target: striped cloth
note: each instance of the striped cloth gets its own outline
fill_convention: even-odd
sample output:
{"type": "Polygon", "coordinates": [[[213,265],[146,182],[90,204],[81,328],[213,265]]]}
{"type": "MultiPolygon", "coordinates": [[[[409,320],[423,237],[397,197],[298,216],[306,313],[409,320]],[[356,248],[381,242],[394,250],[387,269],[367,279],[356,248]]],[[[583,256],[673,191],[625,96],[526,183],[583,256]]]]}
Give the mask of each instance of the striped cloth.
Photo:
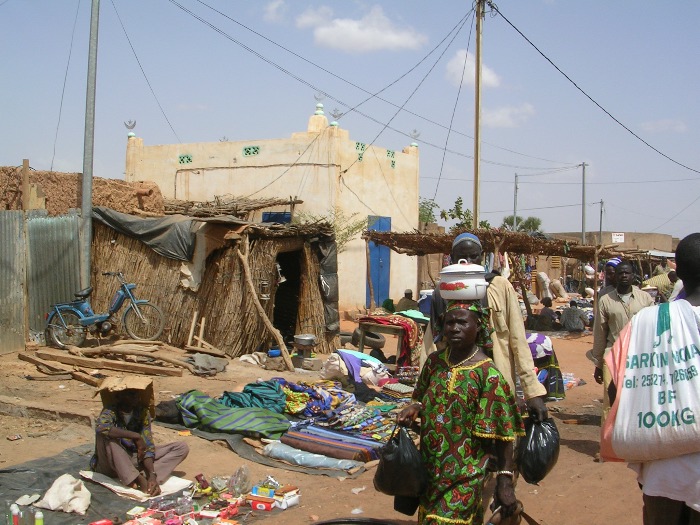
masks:
{"type": "Polygon", "coordinates": [[[181,395],[177,402],[184,424],[189,428],[198,428],[212,432],[240,433],[248,436],[278,439],[290,426],[289,421],[282,415],[263,408],[229,408],[199,390],[191,390],[181,395]]]}

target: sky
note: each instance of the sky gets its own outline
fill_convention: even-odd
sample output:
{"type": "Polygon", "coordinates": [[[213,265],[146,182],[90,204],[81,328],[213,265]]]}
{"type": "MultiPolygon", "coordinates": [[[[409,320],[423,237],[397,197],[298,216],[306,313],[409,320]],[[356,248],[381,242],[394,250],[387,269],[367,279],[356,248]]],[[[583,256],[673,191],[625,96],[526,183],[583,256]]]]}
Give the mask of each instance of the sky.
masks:
{"type": "MultiPolygon", "coordinates": [[[[420,197],[435,200],[441,210],[452,208],[458,196],[472,209],[473,199],[475,21],[472,2],[446,0],[429,4],[412,0],[344,1],[261,0],[256,2],[221,0],[101,0],[95,120],[94,176],[123,179],[128,121],[136,121],[134,131],[146,145],[282,138],[304,130],[319,98],[354,140],[399,151],[415,140],[420,146],[420,197]]],[[[700,229],[700,114],[698,65],[700,1],[663,7],[650,0],[591,1],[557,0],[501,0],[484,17],[482,43],[480,217],[497,226],[514,211],[514,175],[518,176],[518,215],[540,217],[544,232],[581,231],[584,188],[587,232],[601,228],[605,231],[657,232],[682,237],[700,229]]],[[[33,169],[82,172],[90,0],[0,0],[0,166],[18,166],[27,157],[33,169]]]]}

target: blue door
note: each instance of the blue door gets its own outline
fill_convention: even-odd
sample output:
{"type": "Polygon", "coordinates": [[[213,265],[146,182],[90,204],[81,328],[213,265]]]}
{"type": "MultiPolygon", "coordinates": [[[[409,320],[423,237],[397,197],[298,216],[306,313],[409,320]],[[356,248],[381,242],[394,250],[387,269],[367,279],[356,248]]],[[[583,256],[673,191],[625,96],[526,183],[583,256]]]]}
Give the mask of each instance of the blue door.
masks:
{"type": "MultiPolygon", "coordinates": [[[[373,288],[376,306],[381,306],[384,301],[389,297],[390,275],[390,248],[370,242],[369,249],[370,276],[373,288]]],[[[368,229],[382,232],[391,230],[391,217],[368,216],[368,229]]],[[[370,307],[370,301],[369,282],[366,287],[366,306],[370,307]]]]}

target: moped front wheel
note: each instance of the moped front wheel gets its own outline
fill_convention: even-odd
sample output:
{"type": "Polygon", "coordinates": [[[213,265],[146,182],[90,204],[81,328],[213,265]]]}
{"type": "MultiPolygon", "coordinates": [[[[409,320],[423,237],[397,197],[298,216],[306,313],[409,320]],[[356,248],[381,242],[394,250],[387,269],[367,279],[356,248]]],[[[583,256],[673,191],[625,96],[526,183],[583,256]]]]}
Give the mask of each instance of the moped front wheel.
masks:
{"type": "Polygon", "coordinates": [[[72,311],[63,311],[60,316],[64,319],[62,324],[61,319],[56,313],[49,320],[45,332],[47,336],[47,343],[62,349],[66,350],[73,346],[79,347],[83,345],[86,339],[87,331],[85,327],[80,324],[80,317],[72,311]]]}
{"type": "Polygon", "coordinates": [[[164,316],[159,307],[150,303],[142,303],[137,305],[130,305],[124,314],[123,321],[124,329],[130,338],[138,340],[156,340],[163,332],[165,321],[164,316]],[[138,313],[135,309],[138,308],[138,313]]]}

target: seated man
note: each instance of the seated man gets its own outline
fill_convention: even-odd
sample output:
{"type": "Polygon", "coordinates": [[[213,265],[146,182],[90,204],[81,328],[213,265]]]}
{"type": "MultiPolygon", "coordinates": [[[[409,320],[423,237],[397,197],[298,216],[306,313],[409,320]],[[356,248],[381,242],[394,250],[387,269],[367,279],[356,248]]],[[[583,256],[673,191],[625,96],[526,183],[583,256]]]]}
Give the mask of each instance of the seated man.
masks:
{"type": "Polygon", "coordinates": [[[590,322],[587,315],[583,311],[578,308],[576,301],[572,300],[569,307],[563,310],[560,321],[563,330],[571,332],[582,332],[586,326],[589,326],[590,322]]]}
{"type": "Polygon", "coordinates": [[[404,297],[401,298],[396,306],[396,312],[401,312],[409,310],[418,310],[418,302],[412,299],[413,293],[411,289],[406,289],[404,293],[404,297]]]}
{"type": "Polygon", "coordinates": [[[178,465],[188,456],[189,448],[185,442],[175,442],[156,447],[152,436],[151,423],[155,411],[152,379],[136,377],[118,378],[112,377],[105,380],[100,387],[99,392],[102,398],[103,408],[96,422],[96,441],[95,454],[91,461],[91,468],[96,472],[118,479],[126,486],[138,489],[152,497],[160,494],[159,482],[164,482],[178,465]]]}
{"type": "Polygon", "coordinates": [[[541,300],[543,307],[540,311],[539,315],[543,318],[551,319],[551,326],[556,328],[559,324],[559,319],[557,314],[552,308],[553,303],[551,298],[546,297],[541,300]]]}

